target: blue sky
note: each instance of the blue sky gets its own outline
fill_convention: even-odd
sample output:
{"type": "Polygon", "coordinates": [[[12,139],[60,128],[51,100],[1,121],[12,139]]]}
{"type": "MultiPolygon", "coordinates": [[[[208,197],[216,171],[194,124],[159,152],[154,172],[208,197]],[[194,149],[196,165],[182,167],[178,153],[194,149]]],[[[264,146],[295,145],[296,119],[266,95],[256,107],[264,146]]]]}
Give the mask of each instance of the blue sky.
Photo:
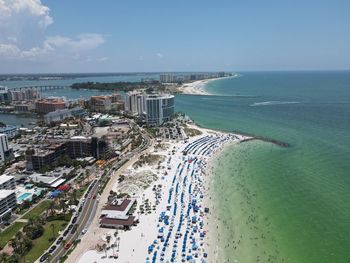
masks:
{"type": "Polygon", "coordinates": [[[66,0],[2,0],[0,4],[0,62],[0,73],[21,72],[116,72],[155,71],[200,71],[223,70],[230,71],[257,70],[350,69],[350,1],[281,1],[234,1],[164,1],[66,0]]]}

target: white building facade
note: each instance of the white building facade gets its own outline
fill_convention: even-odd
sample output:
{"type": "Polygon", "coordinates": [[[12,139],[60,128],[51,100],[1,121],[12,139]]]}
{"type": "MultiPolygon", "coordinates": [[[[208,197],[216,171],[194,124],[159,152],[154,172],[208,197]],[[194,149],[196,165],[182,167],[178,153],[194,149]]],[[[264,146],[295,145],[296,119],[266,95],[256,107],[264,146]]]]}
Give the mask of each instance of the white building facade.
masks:
{"type": "Polygon", "coordinates": [[[16,197],[15,192],[14,190],[0,190],[0,221],[1,223],[3,221],[3,217],[10,213],[11,213],[12,209],[17,205],[17,201],[16,197]]]}
{"type": "Polygon", "coordinates": [[[125,111],[133,115],[140,115],[144,114],[145,110],[145,98],[143,93],[139,92],[127,92],[125,98],[125,111]]]}
{"type": "Polygon", "coordinates": [[[6,154],[9,150],[9,148],[8,139],[6,134],[0,134],[0,165],[1,165],[5,162],[6,158],[5,159],[6,155],[6,154]]]}
{"type": "Polygon", "coordinates": [[[145,102],[146,106],[145,111],[145,120],[148,126],[157,126],[161,125],[165,122],[169,121],[173,118],[174,112],[175,102],[175,98],[173,95],[165,94],[153,94],[149,95],[145,95],[145,102]]]}

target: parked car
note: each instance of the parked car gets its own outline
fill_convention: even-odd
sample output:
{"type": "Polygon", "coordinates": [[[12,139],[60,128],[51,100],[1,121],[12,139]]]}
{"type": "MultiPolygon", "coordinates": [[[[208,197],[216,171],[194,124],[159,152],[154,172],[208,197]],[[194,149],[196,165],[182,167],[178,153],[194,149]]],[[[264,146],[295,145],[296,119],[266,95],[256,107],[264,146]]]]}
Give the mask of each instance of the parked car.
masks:
{"type": "Polygon", "coordinates": [[[49,250],[48,252],[51,254],[57,247],[56,245],[53,245],[49,250]]]}
{"type": "Polygon", "coordinates": [[[39,261],[41,262],[45,262],[48,257],[49,253],[45,253],[40,259],[39,261]]]}
{"type": "Polygon", "coordinates": [[[64,237],[62,237],[58,238],[58,240],[56,241],[56,245],[58,245],[62,242],[63,238],[64,237]]]}

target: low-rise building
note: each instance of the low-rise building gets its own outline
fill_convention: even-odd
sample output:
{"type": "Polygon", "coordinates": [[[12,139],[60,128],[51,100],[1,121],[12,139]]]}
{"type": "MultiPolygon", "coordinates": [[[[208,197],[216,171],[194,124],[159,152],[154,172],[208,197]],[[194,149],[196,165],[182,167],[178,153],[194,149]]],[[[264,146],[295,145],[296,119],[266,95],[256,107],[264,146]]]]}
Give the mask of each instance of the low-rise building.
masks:
{"type": "Polygon", "coordinates": [[[127,199],[121,200],[115,199],[110,203],[103,208],[101,212],[100,221],[100,226],[103,227],[121,229],[127,229],[131,227],[134,223],[135,217],[130,215],[128,215],[128,213],[133,205],[135,204],[136,200],[134,199],[127,199]]]}
{"type": "Polygon", "coordinates": [[[90,103],[91,109],[92,111],[101,112],[107,112],[111,110],[112,108],[111,103],[112,105],[112,101],[110,96],[92,96],[90,99],[90,103]]]}
{"type": "Polygon", "coordinates": [[[44,115],[44,119],[45,123],[57,122],[62,121],[67,118],[72,117],[71,112],[69,109],[59,109],[61,110],[56,110],[52,112],[50,112],[44,115]]]}
{"type": "Polygon", "coordinates": [[[40,183],[46,186],[46,187],[55,188],[59,187],[61,185],[65,182],[66,182],[66,179],[62,178],[62,176],[58,175],[48,175],[36,174],[32,174],[30,177],[31,181],[34,183],[40,183]]]}
{"type": "Polygon", "coordinates": [[[64,109],[66,108],[66,104],[64,100],[60,98],[47,98],[49,99],[45,99],[37,100],[35,103],[35,109],[37,113],[46,114],[50,112],[53,112],[57,110],[64,109]]]}
{"type": "Polygon", "coordinates": [[[18,112],[26,112],[33,111],[35,109],[35,105],[36,104],[28,102],[30,103],[25,103],[15,104],[14,106],[14,110],[18,112]]]}
{"type": "Polygon", "coordinates": [[[18,132],[18,127],[13,125],[7,125],[4,127],[0,127],[0,134],[6,134],[7,136],[7,138],[13,138],[18,135],[19,131],[18,132]]]}
{"type": "Polygon", "coordinates": [[[97,159],[105,159],[109,158],[113,154],[110,150],[107,142],[106,141],[96,137],[88,138],[81,136],[75,136],[68,140],[61,142],[53,143],[27,152],[27,167],[29,170],[33,170],[37,171],[49,165],[57,160],[61,157],[66,155],[73,159],[78,158],[82,158],[91,156],[97,159]]]}
{"type": "Polygon", "coordinates": [[[29,170],[34,170],[36,171],[41,169],[44,167],[49,165],[55,161],[60,157],[64,155],[66,151],[66,147],[65,143],[55,143],[39,149],[35,149],[32,151],[28,151],[26,155],[27,155],[27,166],[29,170]]]}
{"type": "Polygon", "coordinates": [[[28,101],[32,100],[39,99],[41,96],[40,92],[37,89],[33,88],[22,88],[18,89],[9,89],[9,96],[11,100],[11,101],[15,102],[16,101],[28,101]]]}
{"type": "Polygon", "coordinates": [[[82,116],[86,114],[86,111],[83,109],[79,107],[75,107],[77,108],[67,109],[62,109],[47,113],[48,114],[44,115],[44,121],[47,123],[63,121],[64,119],[72,117],[77,117],[82,116]]]}
{"type": "Polygon", "coordinates": [[[92,96],[90,99],[90,108],[92,111],[99,112],[114,112],[122,110],[124,110],[124,101],[122,101],[121,96],[120,94],[116,93],[117,94],[108,95],[92,96]]]}

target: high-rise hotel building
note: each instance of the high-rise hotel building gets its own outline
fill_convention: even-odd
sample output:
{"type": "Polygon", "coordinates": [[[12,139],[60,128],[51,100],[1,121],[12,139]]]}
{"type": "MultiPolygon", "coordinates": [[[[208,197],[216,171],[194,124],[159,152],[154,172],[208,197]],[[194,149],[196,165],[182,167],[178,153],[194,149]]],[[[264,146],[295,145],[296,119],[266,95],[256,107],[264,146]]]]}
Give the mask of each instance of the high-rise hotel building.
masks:
{"type": "Polygon", "coordinates": [[[145,95],[145,106],[146,104],[145,113],[145,118],[147,125],[152,126],[157,126],[161,125],[165,122],[169,121],[173,118],[174,112],[175,102],[175,98],[173,95],[165,94],[149,94],[145,95]]]}
{"type": "Polygon", "coordinates": [[[163,123],[171,120],[174,114],[175,101],[175,97],[173,95],[165,94],[147,94],[140,92],[128,92],[125,97],[125,110],[131,114],[141,116],[146,121],[147,125],[152,126],[158,126],[163,124],[163,123]]]}

